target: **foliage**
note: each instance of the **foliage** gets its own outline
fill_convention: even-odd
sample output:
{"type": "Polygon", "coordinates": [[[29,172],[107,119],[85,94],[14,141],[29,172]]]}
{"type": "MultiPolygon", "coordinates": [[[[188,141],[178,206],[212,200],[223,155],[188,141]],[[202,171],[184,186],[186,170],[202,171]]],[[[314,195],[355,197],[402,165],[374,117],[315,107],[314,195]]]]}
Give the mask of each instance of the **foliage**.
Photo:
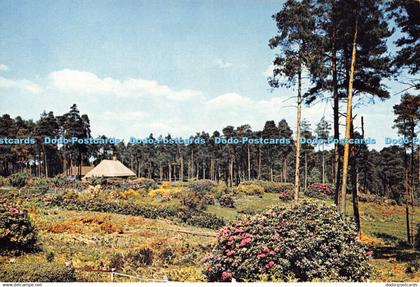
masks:
{"type": "Polygon", "coordinates": [[[27,182],[30,176],[28,173],[24,172],[21,172],[13,174],[9,177],[9,182],[13,187],[17,187],[20,188],[26,185],[27,182]]]}
{"type": "Polygon", "coordinates": [[[31,261],[24,265],[12,264],[13,263],[3,264],[0,265],[0,281],[5,282],[72,282],[76,281],[76,279],[73,267],[67,267],[63,264],[59,264],[52,262],[46,263],[37,261],[31,261]]]}
{"type": "Polygon", "coordinates": [[[316,183],[311,183],[307,188],[304,193],[305,195],[309,197],[321,199],[325,199],[333,196],[334,195],[334,191],[332,186],[328,184],[316,183]]]}
{"type": "Polygon", "coordinates": [[[37,251],[37,233],[32,224],[26,212],[24,212],[17,207],[4,202],[3,204],[0,204],[0,254],[27,252],[37,251]]]}
{"type": "Polygon", "coordinates": [[[245,184],[241,183],[236,189],[237,192],[246,194],[247,195],[255,195],[262,196],[262,195],[264,192],[264,188],[259,185],[255,184],[245,184]]]}
{"type": "Polygon", "coordinates": [[[80,181],[74,179],[66,176],[58,175],[51,179],[50,178],[50,182],[56,187],[59,188],[81,188],[81,185],[80,181]]]}
{"type": "Polygon", "coordinates": [[[218,199],[219,203],[222,207],[234,208],[235,206],[235,202],[232,195],[228,194],[224,194],[218,199]]]}
{"type": "Polygon", "coordinates": [[[282,201],[289,201],[293,199],[293,194],[290,190],[290,192],[280,192],[279,195],[279,199],[282,201]]]}
{"type": "Polygon", "coordinates": [[[9,185],[9,181],[8,178],[1,176],[0,177],[0,188],[1,186],[5,186],[9,185]]]}
{"type": "Polygon", "coordinates": [[[152,179],[141,177],[131,181],[131,188],[134,189],[142,189],[146,191],[152,190],[157,188],[157,186],[156,182],[152,179]]]}
{"type": "Polygon", "coordinates": [[[132,189],[129,189],[120,193],[123,198],[126,199],[138,199],[140,198],[140,194],[136,191],[132,189]]]}
{"type": "Polygon", "coordinates": [[[135,267],[148,266],[152,265],[153,261],[153,252],[151,249],[147,248],[141,248],[136,250],[135,250],[128,253],[124,258],[129,264],[130,265],[135,267]]]}
{"type": "Polygon", "coordinates": [[[64,195],[59,195],[48,198],[45,203],[50,206],[58,206],[72,210],[78,210],[104,212],[121,214],[137,216],[141,216],[154,219],[159,218],[165,218],[178,220],[184,223],[201,227],[216,229],[224,225],[224,220],[214,215],[195,210],[191,210],[183,208],[167,207],[159,206],[161,207],[140,204],[124,201],[114,201],[104,200],[100,198],[91,198],[87,200],[79,199],[81,198],[68,197],[64,195]]]}
{"type": "Polygon", "coordinates": [[[214,181],[208,180],[194,180],[196,181],[191,181],[188,185],[189,190],[192,192],[202,194],[211,192],[216,186],[216,184],[214,181]]]}
{"type": "Polygon", "coordinates": [[[239,281],[259,280],[288,281],[292,280],[305,281],[322,280],[345,281],[365,281],[369,278],[370,270],[367,253],[361,244],[356,239],[356,233],[354,227],[347,221],[343,219],[334,207],[307,202],[303,202],[288,208],[276,207],[253,217],[244,218],[219,230],[216,246],[211,254],[202,260],[205,264],[204,274],[209,281],[230,281],[234,278],[239,281]]]}
{"type": "Polygon", "coordinates": [[[52,185],[51,181],[48,178],[44,177],[37,177],[32,179],[32,186],[37,189],[38,192],[45,194],[50,189],[50,185],[52,185]]]}
{"type": "Polygon", "coordinates": [[[88,178],[87,177],[87,181],[90,185],[94,186],[107,184],[106,183],[106,178],[102,177],[93,176],[88,178]]]}
{"type": "Polygon", "coordinates": [[[294,187],[295,186],[291,183],[270,182],[265,182],[264,186],[264,190],[265,192],[278,193],[293,193],[294,187]]]}

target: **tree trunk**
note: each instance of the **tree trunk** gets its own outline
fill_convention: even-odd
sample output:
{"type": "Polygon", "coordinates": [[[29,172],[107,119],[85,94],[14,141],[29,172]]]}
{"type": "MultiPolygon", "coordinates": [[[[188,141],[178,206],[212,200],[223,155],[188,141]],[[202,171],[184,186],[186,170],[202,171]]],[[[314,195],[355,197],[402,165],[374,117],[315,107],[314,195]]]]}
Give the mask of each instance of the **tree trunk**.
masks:
{"type": "Polygon", "coordinates": [[[251,179],[251,165],[250,150],[249,145],[247,146],[248,164],[248,181],[252,180],[251,179]]]}
{"type": "Polygon", "coordinates": [[[287,182],[287,158],[284,159],[283,168],[283,173],[284,171],[283,178],[284,182],[287,182]]]}
{"type": "Polygon", "coordinates": [[[183,158],[181,155],[180,159],[180,163],[179,178],[179,179],[182,183],[184,179],[184,165],[183,158]]]}
{"type": "Polygon", "coordinates": [[[337,68],[337,62],[336,39],[336,30],[333,26],[332,45],[332,59],[333,93],[333,101],[334,133],[334,138],[335,142],[334,147],[334,159],[333,180],[335,187],[334,201],[337,207],[339,206],[340,177],[341,163],[340,159],[339,136],[339,102],[337,68]]]}
{"type": "MultiPolygon", "coordinates": [[[[360,218],[358,202],[357,180],[357,160],[356,147],[353,145],[351,145],[351,171],[352,191],[353,211],[355,224],[357,233],[358,233],[359,238],[361,235],[361,231],[360,218]]],[[[351,137],[354,137],[353,123],[351,121],[351,137]]],[[[363,127],[363,117],[362,120],[362,131],[364,130],[363,127]]],[[[361,133],[364,134],[364,132],[361,133]]]]}
{"type": "Polygon", "coordinates": [[[163,177],[163,168],[161,163],[159,163],[159,172],[160,180],[162,183],[163,177]]]}
{"type": "Polygon", "coordinates": [[[407,243],[410,244],[411,244],[410,227],[409,208],[408,198],[409,196],[409,192],[408,173],[408,169],[406,169],[405,182],[405,199],[406,217],[406,221],[407,239],[407,243]]]}
{"type": "MultiPolygon", "coordinates": [[[[352,109],[353,85],[354,76],[355,72],[356,56],[356,50],[358,23],[358,19],[356,18],[353,38],[352,49],[351,65],[350,70],[348,90],[347,106],[346,123],[346,131],[345,136],[348,141],[351,136],[350,131],[351,133],[352,109]]],[[[347,182],[349,159],[349,147],[350,147],[348,142],[346,142],[344,148],[343,169],[343,173],[341,193],[341,210],[342,214],[346,214],[346,200],[347,182]]]]}
{"type": "Polygon", "coordinates": [[[261,177],[261,145],[259,145],[258,148],[259,153],[258,164],[258,179],[262,178],[261,177]]]}
{"type": "Polygon", "coordinates": [[[322,149],[322,183],[325,184],[325,159],[324,148],[324,144],[323,142],[322,149]]]}
{"type": "Polygon", "coordinates": [[[172,179],[172,169],[171,162],[168,162],[168,177],[170,185],[171,185],[172,179]]]}
{"type": "Polygon", "coordinates": [[[305,161],[305,166],[304,181],[304,189],[306,192],[307,186],[308,172],[307,157],[307,153],[306,150],[304,155],[305,161]]]}
{"type": "Polygon", "coordinates": [[[301,70],[299,70],[298,75],[298,85],[297,106],[297,117],[296,146],[296,161],[295,178],[295,182],[294,199],[296,202],[299,198],[300,184],[300,150],[301,146],[300,139],[301,117],[301,70]]]}
{"type": "Polygon", "coordinates": [[[48,168],[47,153],[44,145],[44,162],[45,172],[45,176],[48,177],[49,175],[48,168]]]}

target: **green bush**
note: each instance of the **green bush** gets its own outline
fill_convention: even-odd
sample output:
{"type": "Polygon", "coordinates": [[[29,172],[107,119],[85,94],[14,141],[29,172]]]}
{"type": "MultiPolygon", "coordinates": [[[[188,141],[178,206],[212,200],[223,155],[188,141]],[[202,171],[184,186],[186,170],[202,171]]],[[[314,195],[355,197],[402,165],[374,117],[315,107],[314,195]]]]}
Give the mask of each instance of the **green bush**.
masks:
{"type": "Polygon", "coordinates": [[[371,271],[368,262],[368,255],[362,244],[357,241],[357,235],[352,224],[341,217],[334,207],[306,202],[302,202],[289,208],[275,207],[255,216],[243,218],[229,226],[226,226],[219,230],[216,245],[210,255],[203,259],[205,275],[209,281],[230,281],[234,278],[238,281],[312,281],[316,280],[335,281],[367,281],[371,271]]]}
{"type": "Polygon", "coordinates": [[[147,248],[140,248],[140,249],[129,252],[125,257],[125,261],[129,263],[129,265],[136,267],[147,266],[149,266],[153,264],[153,252],[151,249],[147,248]]]}
{"type": "Polygon", "coordinates": [[[262,195],[264,192],[264,188],[259,185],[255,184],[246,184],[240,183],[236,189],[237,192],[246,194],[247,195],[255,195],[262,196],[262,195]]]}
{"type": "Polygon", "coordinates": [[[37,233],[32,225],[27,213],[22,211],[18,208],[7,203],[0,203],[0,254],[18,254],[22,252],[31,252],[37,250],[37,233]]]}
{"type": "Polygon", "coordinates": [[[19,172],[21,173],[16,173],[9,176],[9,182],[13,187],[17,187],[20,188],[26,185],[30,176],[28,173],[24,172],[19,172]]]}
{"type": "Polygon", "coordinates": [[[152,190],[157,188],[157,184],[153,179],[145,178],[138,178],[132,181],[131,180],[130,188],[135,190],[138,189],[143,189],[146,191],[152,190]]]}
{"type": "Polygon", "coordinates": [[[98,185],[102,185],[106,184],[107,181],[106,178],[102,177],[93,176],[86,179],[88,180],[86,180],[90,185],[94,186],[98,185]]]}
{"type": "Polygon", "coordinates": [[[50,188],[50,185],[52,185],[52,183],[48,178],[44,177],[34,177],[32,181],[32,187],[35,188],[36,191],[42,194],[43,194],[47,193],[50,188]]]}
{"type": "Polygon", "coordinates": [[[70,196],[56,195],[45,200],[45,204],[51,206],[57,206],[71,210],[93,211],[100,212],[105,212],[137,216],[141,216],[154,219],[161,218],[175,219],[184,223],[196,226],[215,229],[219,228],[224,225],[224,221],[216,216],[201,211],[182,208],[170,207],[156,207],[148,205],[142,205],[131,202],[123,201],[107,201],[97,198],[92,198],[88,200],[82,200],[76,197],[70,196]]]}
{"type": "Polygon", "coordinates": [[[37,261],[33,261],[23,264],[15,264],[9,263],[0,265],[0,281],[3,282],[72,282],[76,281],[74,270],[75,269],[71,267],[67,267],[63,264],[59,264],[51,262],[47,263],[37,261]]]}
{"type": "Polygon", "coordinates": [[[334,196],[334,190],[332,186],[328,184],[316,183],[311,183],[307,188],[304,193],[306,196],[314,198],[323,199],[330,198],[334,196]]]}
{"type": "Polygon", "coordinates": [[[218,199],[219,203],[222,207],[234,208],[235,202],[232,196],[233,195],[228,194],[224,194],[218,199]]]}
{"type": "Polygon", "coordinates": [[[264,191],[270,193],[288,193],[292,194],[294,190],[294,185],[291,183],[272,182],[265,182],[264,187],[264,191]]]}
{"type": "Polygon", "coordinates": [[[208,180],[195,180],[197,181],[193,181],[189,182],[188,187],[191,192],[197,193],[201,194],[208,193],[215,189],[217,185],[214,181],[208,180]]]}

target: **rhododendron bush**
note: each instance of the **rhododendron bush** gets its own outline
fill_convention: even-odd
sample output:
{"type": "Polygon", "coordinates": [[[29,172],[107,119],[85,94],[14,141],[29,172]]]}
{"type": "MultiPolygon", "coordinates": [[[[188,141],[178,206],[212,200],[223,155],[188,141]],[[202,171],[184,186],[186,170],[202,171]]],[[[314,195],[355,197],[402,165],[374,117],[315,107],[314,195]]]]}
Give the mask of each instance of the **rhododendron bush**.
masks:
{"type": "Polygon", "coordinates": [[[30,221],[27,213],[19,209],[19,208],[8,203],[4,203],[0,202],[0,254],[17,253],[25,251],[34,251],[37,247],[37,234],[30,221]]]}
{"type": "Polygon", "coordinates": [[[210,255],[203,259],[205,275],[209,281],[231,281],[233,278],[238,281],[289,281],[293,280],[302,281],[325,280],[332,281],[366,281],[370,274],[370,267],[367,261],[368,255],[362,244],[357,241],[355,231],[352,225],[341,217],[333,207],[305,202],[293,206],[289,209],[276,207],[258,215],[243,218],[230,226],[226,226],[219,230],[217,243],[210,255]]]}
{"type": "Polygon", "coordinates": [[[332,186],[328,184],[316,183],[311,183],[305,191],[305,196],[321,199],[325,199],[329,197],[333,197],[334,193],[334,190],[332,186]]]}

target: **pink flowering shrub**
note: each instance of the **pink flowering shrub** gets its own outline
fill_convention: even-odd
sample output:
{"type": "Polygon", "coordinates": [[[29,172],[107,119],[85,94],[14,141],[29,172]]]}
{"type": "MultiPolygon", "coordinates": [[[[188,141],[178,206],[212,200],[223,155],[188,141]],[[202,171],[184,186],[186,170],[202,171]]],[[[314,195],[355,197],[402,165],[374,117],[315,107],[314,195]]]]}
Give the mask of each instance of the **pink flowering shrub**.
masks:
{"type": "Polygon", "coordinates": [[[329,197],[333,197],[334,195],[334,190],[331,185],[327,184],[319,183],[313,183],[309,185],[305,191],[305,195],[309,196],[310,197],[321,199],[325,199],[329,197]]]}
{"type": "Polygon", "coordinates": [[[333,207],[305,202],[288,208],[276,207],[258,215],[243,218],[229,226],[225,226],[219,230],[216,244],[211,254],[203,259],[204,267],[204,274],[210,282],[232,281],[233,277],[236,281],[287,281],[291,280],[304,281],[322,280],[343,281],[366,281],[370,275],[370,267],[368,263],[368,256],[365,249],[356,239],[356,234],[352,225],[341,217],[333,207]]]}
{"type": "Polygon", "coordinates": [[[7,254],[9,253],[14,254],[31,251],[35,251],[37,247],[37,234],[26,213],[22,211],[17,207],[9,204],[0,202],[0,254],[7,254]]]}

